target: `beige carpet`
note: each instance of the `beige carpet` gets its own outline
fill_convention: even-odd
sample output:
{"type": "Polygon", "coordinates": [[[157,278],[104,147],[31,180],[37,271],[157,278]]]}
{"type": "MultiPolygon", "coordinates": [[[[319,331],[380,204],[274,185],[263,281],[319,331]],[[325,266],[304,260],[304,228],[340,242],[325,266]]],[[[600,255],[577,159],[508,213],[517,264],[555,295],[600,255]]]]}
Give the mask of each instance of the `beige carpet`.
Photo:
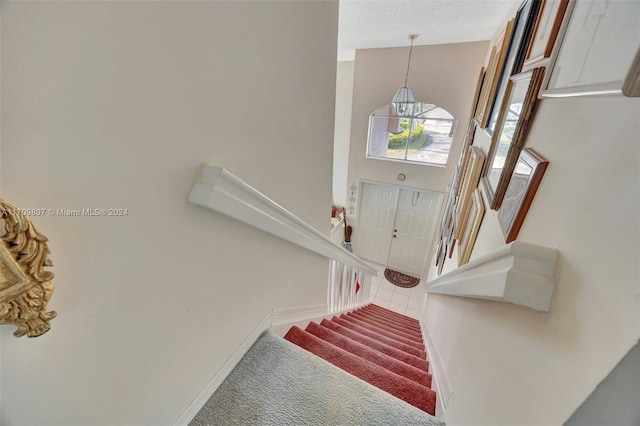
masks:
{"type": "Polygon", "coordinates": [[[189,425],[195,426],[208,425],[312,426],[399,425],[444,426],[441,421],[414,407],[341,370],[327,362],[269,332],[264,332],[189,425]]]}

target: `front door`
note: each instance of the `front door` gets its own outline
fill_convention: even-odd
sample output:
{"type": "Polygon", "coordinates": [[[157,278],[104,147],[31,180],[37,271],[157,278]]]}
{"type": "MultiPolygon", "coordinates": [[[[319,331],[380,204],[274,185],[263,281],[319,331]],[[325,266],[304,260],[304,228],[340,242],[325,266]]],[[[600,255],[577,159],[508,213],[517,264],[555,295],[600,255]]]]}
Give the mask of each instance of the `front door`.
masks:
{"type": "Polygon", "coordinates": [[[434,225],[439,206],[441,194],[432,192],[401,189],[396,210],[394,227],[387,265],[392,269],[415,276],[420,276],[434,233],[434,225]]]}
{"type": "Polygon", "coordinates": [[[361,203],[360,208],[358,236],[359,240],[357,244],[358,250],[358,255],[363,258],[381,264],[386,265],[395,217],[395,208],[397,203],[398,191],[397,187],[364,183],[362,189],[361,203]]]}
{"type": "Polygon", "coordinates": [[[358,255],[363,258],[411,275],[419,277],[422,273],[434,233],[435,218],[438,212],[441,194],[436,192],[412,190],[389,185],[362,183],[358,232],[356,245],[358,255]]]}

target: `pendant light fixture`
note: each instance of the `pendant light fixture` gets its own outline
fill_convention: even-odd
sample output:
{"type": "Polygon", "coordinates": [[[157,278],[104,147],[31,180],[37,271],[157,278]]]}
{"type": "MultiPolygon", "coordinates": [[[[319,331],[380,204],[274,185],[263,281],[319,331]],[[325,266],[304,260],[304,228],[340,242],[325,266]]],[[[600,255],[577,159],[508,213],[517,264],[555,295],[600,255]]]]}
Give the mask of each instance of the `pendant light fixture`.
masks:
{"type": "Polygon", "coordinates": [[[409,34],[408,38],[411,40],[408,61],[407,70],[406,72],[404,86],[399,89],[395,94],[392,100],[392,104],[395,115],[409,117],[413,115],[415,101],[412,90],[407,87],[408,75],[410,66],[413,43],[418,36],[417,34],[409,34]]]}

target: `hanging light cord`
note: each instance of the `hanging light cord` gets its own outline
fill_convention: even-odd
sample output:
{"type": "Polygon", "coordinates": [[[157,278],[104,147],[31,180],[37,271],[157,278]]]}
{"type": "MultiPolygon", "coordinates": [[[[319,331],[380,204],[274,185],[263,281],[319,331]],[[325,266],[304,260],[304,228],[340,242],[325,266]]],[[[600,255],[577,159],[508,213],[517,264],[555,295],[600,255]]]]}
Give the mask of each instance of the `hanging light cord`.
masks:
{"type": "Polygon", "coordinates": [[[408,77],[410,66],[412,51],[414,39],[417,37],[417,34],[411,34],[408,36],[411,41],[410,45],[410,49],[408,59],[407,71],[406,71],[404,87],[407,87],[408,77]]]}

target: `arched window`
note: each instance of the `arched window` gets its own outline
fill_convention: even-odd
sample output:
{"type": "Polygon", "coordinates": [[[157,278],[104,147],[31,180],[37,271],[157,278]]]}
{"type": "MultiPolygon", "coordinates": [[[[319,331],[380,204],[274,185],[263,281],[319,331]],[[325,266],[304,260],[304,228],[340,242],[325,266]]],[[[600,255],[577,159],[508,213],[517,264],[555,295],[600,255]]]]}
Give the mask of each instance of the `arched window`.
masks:
{"type": "Polygon", "coordinates": [[[367,157],[371,158],[437,165],[446,165],[453,137],[455,126],[455,119],[449,112],[438,106],[424,102],[416,102],[414,115],[407,117],[395,115],[391,105],[384,106],[376,111],[370,116],[367,149],[367,157]]]}

